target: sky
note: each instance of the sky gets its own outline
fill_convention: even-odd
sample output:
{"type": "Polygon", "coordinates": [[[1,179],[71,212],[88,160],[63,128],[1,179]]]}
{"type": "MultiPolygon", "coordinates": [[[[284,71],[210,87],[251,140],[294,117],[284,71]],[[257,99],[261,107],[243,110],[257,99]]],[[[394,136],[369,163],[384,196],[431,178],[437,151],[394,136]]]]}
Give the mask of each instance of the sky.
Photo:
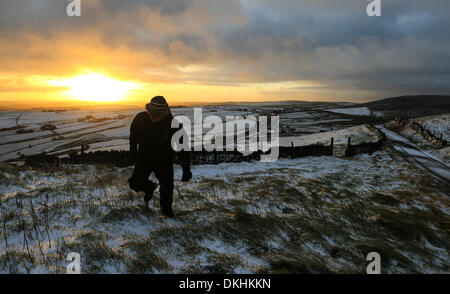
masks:
{"type": "Polygon", "coordinates": [[[81,0],[81,16],[69,17],[66,12],[68,0],[0,0],[0,106],[28,105],[33,106],[55,106],[81,103],[117,103],[140,106],[155,95],[163,95],[172,103],[238,101],[276,101],[289,100],[361,102],[388,97],[415,94],[450,94],[450,0],[381,0],[382,9],[380,17],[369,17],[366,12],[367,0],[146,0],[81,0]]]}

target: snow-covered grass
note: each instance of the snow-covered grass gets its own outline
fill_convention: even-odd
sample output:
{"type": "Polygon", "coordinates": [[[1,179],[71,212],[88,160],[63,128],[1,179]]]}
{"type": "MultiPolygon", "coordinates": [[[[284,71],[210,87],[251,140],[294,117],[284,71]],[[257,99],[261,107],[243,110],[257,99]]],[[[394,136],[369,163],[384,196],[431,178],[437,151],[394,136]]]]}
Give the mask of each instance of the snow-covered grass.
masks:
{"type": "Polygon", "coordinates": [[[64,260],[68,253],[74,251],[81,254],[82,272],[87,273],[336,273],[365,273],[367,252],[377,251],[382,255],[382,271],[386,273],[449,272],[449,188],[410,165],[394,152],[388,150],[350,159],[331,157],[312,157],[293,160],[280,160],[274,163],[252,163],[194,166],[192,170],[194,175],[193,182],[180,183],[181,170],[176,166],[174,204],[176,219],[167,219],[159,212],[158,192],[148,208],[144,207],[141,196],[127,189],[127,180],[133,169],[99,165],[62,165],[36,169],[0,164],[0,273],[64,273],[68,262],[64,260]]]}
{"type": "MultiPolygon", "coordinates": [[[[14,160],[24,156],[39,154],[43,152],[50,154],[66,154],[81,149],[81,144],[96,144],[95,147],[89,148],[85,151],[106,150],[129,150],[128,145],[124,144],[123,140],[128,140],[130,127],[132,120],[137,113],[145,109],[111,109],[71,110],[60,112],[22,111],[0,111],[0,161],[14,160]],[[55,125],[56,129],[49,131],[42,131],[41,127],[47,124],[55,125]],[[93,135],[101,135],[103,139],[99,140],[99,136],[92,140],[93,135]],[[33,131],[26,133],[16,133],[20,130],[33,131]],[[92,120],[86,120],[86,116],[92,116],[92,120]]],[[[290,103],[282,102],[278,103],[269,103],[242,105],[219,105],[202,107],[203,119],[210,115],[218,116],[224,121],[227,116],[248,118],[261,115],[280,115],[280,136],[284,137],[301,135],[341,129],[367,123],[369,119],[365,117],[351,117],[337,113],[329,112],[322,110],[328,108],[339,108],[349,104],[333,103],[304,103],[300,102],[290,103]]],[[[171,109],[174,116],[187,115],[194,122],[194,107],[175,107],[171,109]]],[[[208,128],[202,128],[202,134],[212,131],[208,128]]],[[[245,133],[245,129],[239,127],[238,133],[245,133]]]]}

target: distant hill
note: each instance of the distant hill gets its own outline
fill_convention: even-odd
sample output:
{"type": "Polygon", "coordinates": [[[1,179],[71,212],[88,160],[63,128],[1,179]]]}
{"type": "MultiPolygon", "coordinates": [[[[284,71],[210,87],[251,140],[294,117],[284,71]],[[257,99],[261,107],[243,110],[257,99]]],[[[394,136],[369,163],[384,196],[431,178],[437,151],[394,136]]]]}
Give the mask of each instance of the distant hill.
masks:
{"type": "Polygon", "coordinates": [[[416,96],[403,96],[384,99],[363,104],[374,112],[382,112],[384,116],[392,117],[396,116],[407,117],[416,117],[441,114],[450,113],[450,96],[428,95],[420,95],[416,96]]]}

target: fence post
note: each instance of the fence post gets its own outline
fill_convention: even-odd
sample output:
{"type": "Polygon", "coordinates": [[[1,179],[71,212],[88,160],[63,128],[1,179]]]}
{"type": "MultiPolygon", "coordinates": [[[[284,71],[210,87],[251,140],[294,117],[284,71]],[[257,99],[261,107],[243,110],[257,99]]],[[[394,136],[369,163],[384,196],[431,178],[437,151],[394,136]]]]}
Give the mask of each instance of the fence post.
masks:
{"type": "Polygon", "coordinates": [[[333,156],[334,152],[334,137],[331,138],[330,152],[330,156],[333,156]]]}

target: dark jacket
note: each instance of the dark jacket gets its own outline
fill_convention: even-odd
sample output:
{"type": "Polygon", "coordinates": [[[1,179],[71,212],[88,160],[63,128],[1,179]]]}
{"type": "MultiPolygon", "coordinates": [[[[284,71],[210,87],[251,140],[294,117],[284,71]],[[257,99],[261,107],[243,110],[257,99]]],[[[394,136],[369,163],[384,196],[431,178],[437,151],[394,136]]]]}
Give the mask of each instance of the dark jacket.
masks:
{"type": "MultiPolygon", "coordinates": [[[[150,160],[153,162],[163,164],[172,164],[175,153],[172,148],[171,143],[171,139],[173,134],[183,127],[171,128],[171,124],[173,117],[171,114],[157,123],[152,122],[146,111],[144,111],[136,115],[130,127],[130,152],[140,160],[150,160]]],[[[190,166],[190,159],[189,152],[181,151],[179,153],[181,164],[184,168],[190,166]]]]}

